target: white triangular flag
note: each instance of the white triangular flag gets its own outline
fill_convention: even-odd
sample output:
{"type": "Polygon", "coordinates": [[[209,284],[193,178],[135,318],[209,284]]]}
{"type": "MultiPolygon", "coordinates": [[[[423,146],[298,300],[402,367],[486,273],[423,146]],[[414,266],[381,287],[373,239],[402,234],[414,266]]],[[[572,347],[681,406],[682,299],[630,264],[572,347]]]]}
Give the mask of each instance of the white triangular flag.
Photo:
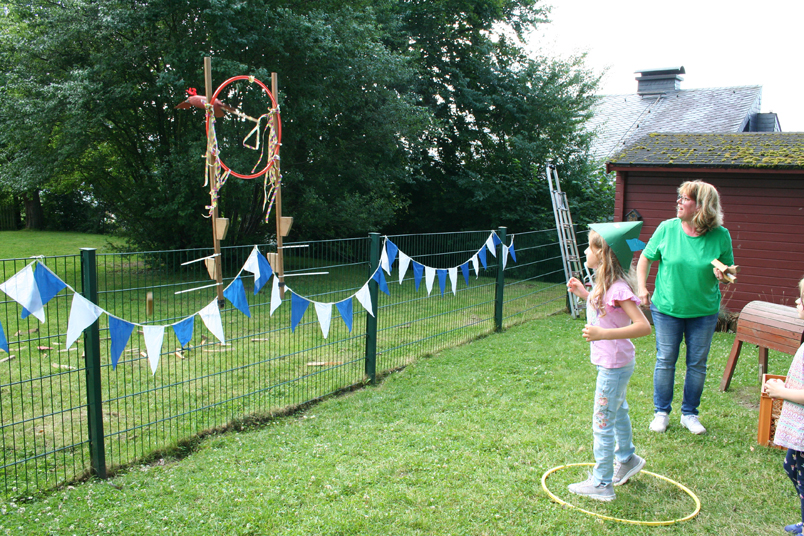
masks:
{"type": "Polygon", "coordinates": [[[487,240],[485,244],[486,247],[492,255],[496,258],[496,247],[494,243],[493,237],[492,233],[487,240]]]}
{"type": "Polygon", "coordinates": [[[208,330],[214,334],[222,344],[225,344],[224,334],[220,314],[220,310],[218,306],[217,299],[214,299],[213,301],[198,313],[201,317],[208,330]]]}
{"type": "Polygon", "coordinates": [[[503,244],[502,246],[503,252],[503,270],[505,270],[506,269],[509,252],[509,247],[503,244]]]}
{"type": "Polygon", "coordinates": [[[449,276],[452,288],[452,291],[454,295],[456,295],[457,289],[457,273],[458,269],[457,267],[453,267],[448,269],[449,276]]]}
{"type": "Polygon", "coordinates": [[[65,349],[69,349],[85,329],[97,320],[103,312],[102,309],[76,292],[73,297],[66,336],[67,338],[65,349]]]}
{"type": "Polygon", "coordinates": [[[324,303],[312,302],[315,304],[315,308],[318,320],[322,330],[323,336],[326,340],[330,328],[332,313],[332,303],[324,303]]]}
{"type": "Polygon", "coordinates": [[[398,254],[399,256],[399,283],[402,284],[410,263],[410,257],[400,251],[398,254]]]}
{"type": "Polygon", "coordinates": [[[478,256],[476,253],[471,259],[474,270],[475,270],[476,278],[477,279],[479,275],[479,261],[478,256]]]}
{"type": "Polygon", "coordinates": [[[164,336],[165,326],[143,326],[143,332],[149,363],[153,373],[154,375],[159,364],[163,341],[164,336]]]}
{"type": "Polygon", "coordinates": [[[431,267],[425,266],[426,287],[428,295],[430,294],[432,289],[434,280],[436,273],[436,269],[431,267]]]}
{"type": "Polygon", "coordinates": [[[260,279],[260,274],[259,263],[258,258],[260,254],[257,246],[255,246],[243,267],[243,269],[253,274],[256,282],[260,279]]]}
{"type": "Polygon", "coordinates": [[[370,315],[374,316],[371,304],[371,299],[368,284],[367,282],[355,295],[355,297],[364,308],[370,315]]]}
{"type": "Polygon", "coordinates": [[[5,282],[0,285],[0,289],[17,302],[43,323],[45,322],[45,314],[39,291],[34,278],[34,262],[25,267],[5,282]]]}
{"type": "Polygon", "coordinates": [[[270,312],[271,317],[276,309],[281,305],[282,301],[280,289],[279,284],[279,277],[273,277],[273,282],[271,295],[270,312]]]}
{"type": "Polygon", "coordinates": [[[385,246],[384,248],[383,246],[381,254],[380,265],[387,274],[391,275],[391,270],[387,253],[385,246]]]}

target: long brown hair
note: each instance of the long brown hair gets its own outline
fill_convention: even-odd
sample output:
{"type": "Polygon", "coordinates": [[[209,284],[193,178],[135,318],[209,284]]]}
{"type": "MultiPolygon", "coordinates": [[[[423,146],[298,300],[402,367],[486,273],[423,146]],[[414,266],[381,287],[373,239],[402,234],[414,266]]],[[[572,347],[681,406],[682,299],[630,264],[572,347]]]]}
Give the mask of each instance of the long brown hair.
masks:
{"type": "Polygon", "coordinates": [[[712,185],[700,180],[682,182],[678,189],[678,194],[687,196],[696,202],[697,212],[691,221],[698,235],[702,235],[717,227],[722,226],[723,222],[723,214],[718,191],[712,185]]]}
{"type": "Polygon", "coordinates": [[[595,270],[593,288],[589,296],[589,303],[597,310],[600,317],[605,316],[605,305],[602,300],[609,288],[618,280],[623,280],[634,292],[635,286],[635,278],[630,266],[625,271],[613,250],[597,232],[591,230],[588,235],[589,247],[593,249],[599,261],[599,265],[595,270]]]}

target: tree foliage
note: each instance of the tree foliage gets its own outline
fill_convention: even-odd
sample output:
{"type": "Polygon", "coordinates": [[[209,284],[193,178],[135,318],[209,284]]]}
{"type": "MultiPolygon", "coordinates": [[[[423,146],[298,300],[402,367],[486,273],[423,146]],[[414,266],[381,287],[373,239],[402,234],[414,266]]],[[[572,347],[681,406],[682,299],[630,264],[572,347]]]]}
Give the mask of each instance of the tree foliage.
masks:
{"type": "MultiPolygon", "coordinates": [[[[141,248],[170,248],[209,245],[209,222],[202,217],[209,199],[203,184],[205,142],[202,111],[174,110],[188,87],[203,88],[203,57],[212,56],[214,84],[235,75],[251,74],[267,82],[271,71],[279,72],[283,126],[282,164],[284,213],[294,216],[293,238],[352,236],[372,230],[408,232],[490,227],[501,224],[520,229],[548,222],[550,206],[543,178],[544,163],[551,158],[572,173],[571,188],[584,195],[598,195],[604,182],[588,178],[584,155],[589,141],[581,125],[589,113],[596,82],[580,61],[526,57],[517,37],[545,19],[545,11],[533,0],[354,0],[300,1],[167,0],[35,1],[5,4],[0,13],[0,187],[19,196],[44,190],[52,197],[60,193],[91,202],[94,211],[101,209],[141,248]]],[[[260,222],[263,199],[262,182],[230,179],[222,192],[220,211],[232,221],[227,244],[266,240],[274,227],[260,222]]]]}

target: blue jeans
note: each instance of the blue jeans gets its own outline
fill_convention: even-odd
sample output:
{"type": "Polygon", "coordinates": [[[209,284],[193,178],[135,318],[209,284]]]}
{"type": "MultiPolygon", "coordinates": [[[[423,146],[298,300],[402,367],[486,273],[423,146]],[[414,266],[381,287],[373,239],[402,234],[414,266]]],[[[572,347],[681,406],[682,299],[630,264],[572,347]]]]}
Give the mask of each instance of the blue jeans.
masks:
{"type": "Polygon", "coordinates": [[[613,369],[597,366],[598,373],[597,378],[593,419],[594,455],[596,463],[592,472],[595,484],[608,484],[612,482],[614,458],[622,463],[628,460],[635,451],[635,447],[632,441],[632,429],[626,395],[628,383],[634,371],[635,361],[623,367],[613,369]]]}
{"type": "Polygon", "coordinates": [[[655,330],[657,357],[654,374],[654,404],[656,412],[671,413],[676,363],[679,356],[680,345],[683,338],[686,344],[686,373],[681,410],[682,415],[697,415],[706,376],[708,355],[718,318],[717,314],[693,318],[679,318],[663,314],[652,305],[650,306],[655,330]]]}

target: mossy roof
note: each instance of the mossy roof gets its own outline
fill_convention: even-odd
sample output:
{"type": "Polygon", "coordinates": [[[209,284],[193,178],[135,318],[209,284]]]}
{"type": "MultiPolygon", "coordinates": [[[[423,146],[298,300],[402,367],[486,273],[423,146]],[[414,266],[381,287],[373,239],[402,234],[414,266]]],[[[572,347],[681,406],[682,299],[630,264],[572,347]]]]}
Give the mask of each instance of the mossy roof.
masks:
{"type": "Polygon", "coordinates": [[[728,134],[694,133],[679,134],[651,133],[637,140],[611,157],[607,163],[607,169],[637,167],[759,168],[768,169],[804,169],[804,133],[750,133],[728,134]]]}

